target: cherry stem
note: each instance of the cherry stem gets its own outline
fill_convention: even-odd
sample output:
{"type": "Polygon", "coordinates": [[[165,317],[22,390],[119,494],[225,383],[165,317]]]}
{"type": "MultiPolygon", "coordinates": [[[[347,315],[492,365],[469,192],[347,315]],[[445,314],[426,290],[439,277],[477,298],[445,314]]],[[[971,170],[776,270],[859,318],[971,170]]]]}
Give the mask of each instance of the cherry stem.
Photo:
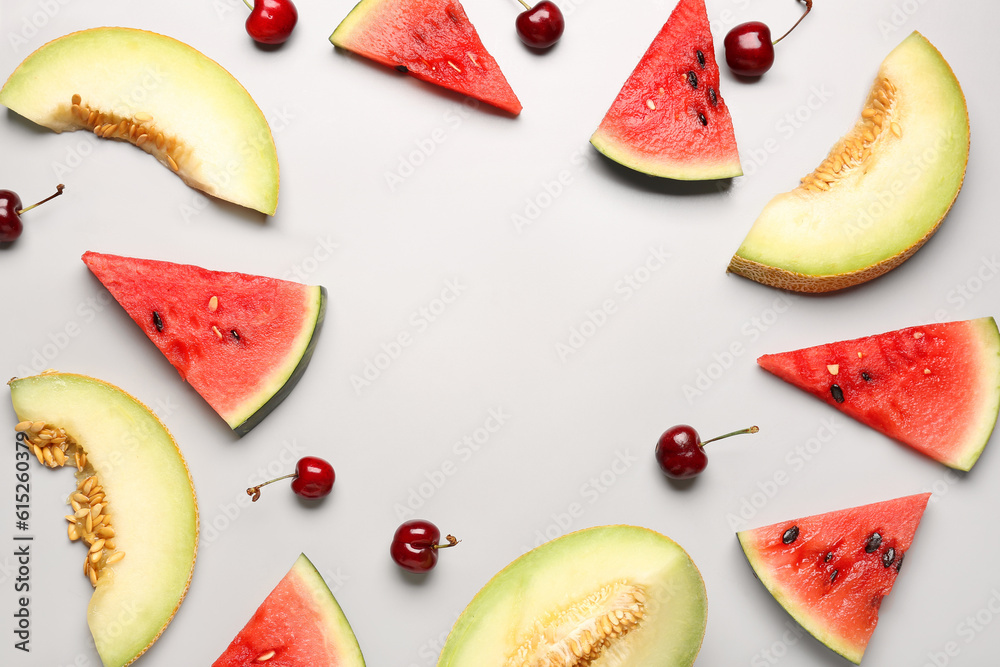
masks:
{"type": "Polygon", "coordinates": [[[701,443],[702,448],[708,443],[727,438],[735,435],[744,434],[753,434],[758,432],[759,428],[756,426],[752,426],[748,428],[739,430],[712,438],[701,443]]]}
{"type": "Polygon", "coordinates": [[[46,198],[27,207],[17,210],[15,214],[19,215],[32,209],[60,195],[63,191],[65,187],[63,184],[58,184],[56,193],[46,198]]]}
{"type": "Polygon", "coordinates": [[[284,479],[293,478],[297,476],[294,472],[287,475],[270,480],[253,487],[248,488],[246,491],[248,495],[252,496],[252,502],[256,502],[260,496],[260,489],[264,486],[284,479]]]}
{"type": "Polygon", "coordinates": [[[519,0],[520,4],[522,4],[526,9],[530,10],[531,8],[531,6],[524,0],[519,0]]]}
{"type": "Polygon", "coordinates": [[[252,10],[253,10],[253,6],[249,0],[243,0],[246,5],[252,10]]]}
{"type": "Polygon", "coordinates": [[[772,45],[775,45],[783,39],[808,15],[812,8],[812,0],[799,0],[797,1],[802,2],[806,5],[806,10],[803,14],[798,20],[788,31],[776,40],[772,41],[772,45]]]}
{"type": "Polygon", "coordinates": [[[456,545],[460,542],[455,536],[448,534],[445,539],[447,540],[448,544],[437,544],[431,545],[431,548],[436,549],[440,549],[445,548],[452,547],[456,545]]]}

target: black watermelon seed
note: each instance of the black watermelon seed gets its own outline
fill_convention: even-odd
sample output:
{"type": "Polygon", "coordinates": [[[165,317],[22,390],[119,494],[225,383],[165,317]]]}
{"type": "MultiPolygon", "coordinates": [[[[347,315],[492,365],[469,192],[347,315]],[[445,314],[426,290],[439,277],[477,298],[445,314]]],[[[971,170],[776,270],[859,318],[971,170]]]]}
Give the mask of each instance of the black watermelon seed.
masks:
{"type": "Polygon", "coordinates": [[[701,123],[703,126],[707,126],[708,122],[708,121],[704,114],[703,114],[699,112],[698,114],[698,118],[701,123]]]}
{"type": "Polygon", "coordinates": [[[686,76],[688,82],[693,88],[697,89],[698,85],[698,79],[696,74],[692,71],[688,71],[686,76]]]}
{"type": "Polygon", "coordinates": [[[844,403],[844,397],[843,390],[837,384],[833,384],[830,390],[832,395],[834,399],[837,403],[844,403]]]}
{"type": "Polygon", "coordinates": [[[828,552],[824,558],[824,562],[827,563],[831,561],[833,557],[833,553],[832,552],[828,552]]]}
{"type": "Polygon", "coordinates": [[[237,331],[234,328],[230,333],[233,338],[238,342],[240,341],[240,336],[237,331]]]}
{"type": "Polygon", "coordinates": [[[786,545],[790,544],[796,540],[799,535],[799,530],[798,526],[792,526],[783,533],[782,538],[782,542],[786,545]]]}
{"type": "Polygon", "coordinates": [[[164,327],[162,319],[160,315],[157,311],[153,311],[152,315],[154,324],[158,332],[162,332],[164,327]]]}
{"type": "Polygon", "coordinates": [[[713,87],[709,87],[708,92],[711,104],[715,107],[717,104],[717,96],[715,91],[713,87]]]}
{"type": "Polygon", "coordinates": [[[839,569],[834,569],[831,575],[830,581],[831,583],[835,582],[836,579],[839,573],[839,569]]]}
{"type": "Polygon", "coordinates": [[[896,552],[894,548],[890,547],[883,553],[882,558],[883,566],[886,568],[890,567],[895,559],[896,552]]]}
{"type": "Polygon", "coordinates": [[[866,382],[871,381],[871,376],[866,372],[868,371],[862,371],[861,375],[862,377],[866,382]]]}
{"type": "Polygon", "coordinates": [[[706,64],[704,53],[700,50],[696,50],[696,55],[700,68],[704,68],[706,64]]]}
{"type": "Polygon", "coordinates": [[[404,65],[401,64],[396,66],[395,65],[395,69],[400,72],[405,73],[409,72],[408,68],[404,65]]]}
{"type": "Polygon", "coordinates": [[[882,542],[882,536],[878,532],[874,532],[869,538],[865,546],[865,552],[870,554],[877,550],[881,546],[882,542]]]}
{"type": "Polygon", "coordinates": [[[899,572],[901,568],[905,554],[906,553],[900,553],[898,559],[896,560],[895,569],[899,572]]]}

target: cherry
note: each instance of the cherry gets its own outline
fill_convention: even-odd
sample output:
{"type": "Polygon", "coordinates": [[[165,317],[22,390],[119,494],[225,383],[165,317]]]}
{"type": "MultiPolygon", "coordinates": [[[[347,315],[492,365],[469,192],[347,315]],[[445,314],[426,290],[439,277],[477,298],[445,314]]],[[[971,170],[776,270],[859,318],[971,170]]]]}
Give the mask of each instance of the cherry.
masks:
{"type": "Polygon", "coordinates": [[[806,10],[796,23],[783,35],[772,42],[770,30],[766,24],[758,21],[747,22],[737,25],[728,32],[724,40],[726,61],[731,70],[737,75],[751,77],[761,76],[770,69],[774,61],[774,46],[790,33],[812,9],[812,0],[797,0],[805,4],[806,10]]]}
{"type": "Polygon", "coordinates": [[[541,49],[550,47],[558,41],[563,33],[565,25],[564,17],[560,9],[551,0],[543,0],[532,7],[523,0],[518,1],[527,9],[518,15],[515,23],[518,36],[524,44],[530,47],[541,49]]]}
{"type": "Polygon", "coordinates": [[[22,232],[23,226],[19,216],[23,213],[60,195],[66,186],[59,184],[56,193],[30,206],[22,208],[22,202],[20,198],[15,192],[8,190],[0,190],[0,242],[12,242],[18,239],[22,232]]]}
{"type": "Polygon", "coordinates": [[[248,34],[256,41],[263,44],[280,44],[286,41],[289,37],[296,24],[298,16],[296,7],[291,0],[254,0],[251,7],[249,0],[243,0],[252,10],[246,21],[245,27],[248,34]]]}
{"type": "Polygon", "coordinates": [[[702,442],[696,430],[689,425],[678,425],[670,428],[662,434],[655,448],[655,455],[662,472],[673,479],[686,479],[694,477],[705,469],[708,460],[703,448],[705,444],[739,434],[759,432],[757,426],[733,432],[702,442]]]}
{"type": "Polygon", "coordinates": [[[251,496],[254,503],[259,499],[261,487],[283,479],[294,478],[291,484],[292,491],[302,497],[312,499],[324,497],[330,493],[335,479],[335,471],[329,462],[317,457],[307,456],[302,458],[296,463],[295,473],[276,478],[247,489],[247,494],[251,496]]]}
{"type": "Polygon", "coordinates": [[[415,519],[404,522],[397,528],[390,546],[390,554],[394,562],[404,569],[416,573],[424,573],[432,569],[437,563],[439,549],[455,546],[460,541],[452,535],[446,535],[447,544],[439,544],[440,536],[440,531],[434,524],[425,520],[415,519]]]}

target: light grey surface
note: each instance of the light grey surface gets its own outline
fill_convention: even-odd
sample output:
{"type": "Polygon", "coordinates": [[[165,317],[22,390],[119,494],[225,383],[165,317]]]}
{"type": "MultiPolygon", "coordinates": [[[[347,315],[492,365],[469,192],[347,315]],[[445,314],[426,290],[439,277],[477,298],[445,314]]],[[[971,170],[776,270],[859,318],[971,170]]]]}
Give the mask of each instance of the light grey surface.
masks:
{"type": "MultiPolygon", "coordinates": [[[[372,667],[432,666],[450,625],[492,574],[544,537],[603,523],[632,523],[660,530],[687,548],[705,576],[711,606],[699,665],[841,665],[844,661],[798,629],[747,569],[733,530],[932,489],[935,493],[897,586],[886,602],[865,665],[987,665],[1000,653],[997,504],[997,453],[988,449],[971,475],[958,475],[848,419],[756,368],[757,355],[937,320],[997,315],[1000,236],[986,156],[998,146],[994,3],[933,0],[823,2],[778,49],[775,68],[756,84],[740,83],[724,72],[721,92],[731,108],[746,175],[725,189],[658,182],[617,169],[590,149],[587,139],[675,3],[566,0],[567,34],[555,51],[540,57],[521,47],[512,28],[519,6],[512,0],[468,0],[466,9],[526,109],[514,120],[333,49],[327,39],[352,2],[299,3],[300,22],[291,41],[276,52],[257,49],[244,32],[245,7],[238,1],[155,3],[3,0],[0,16],[0,78],[43,42],[77,29],[109,24],[146,28],[180,38],[221,63],[244,84],[271,120],[283,178],[278,213],[273,220],[200,196],[141,151],[81,133],[57,135],[0,111],[0,187],[15,189],[28,204],[65,182],[64,196],[25,216],[25,235],[0,254],[3,313],[0,367],[7,377],[49,367],[90,374],[118,384],[155,408],[175,435],[193,472],[203,520],[199,558],[188,598],[141,665],[210,664],[303,551],[331,583],[372,667]],[[904,266],[864,287],[824,297],[790,296],[725,273],[725,267],[763,203],[810,171],[854,120],[881,59],[914,28],[922,31],[952,64],[967,94],[974,140],[964,189],[941,231],[904,266]],[[311,366],[289,400],[240,441],[175,372],[78,259],[87,249],[323,283],[330,292],[328,317],[311,366]],[[651,457],[658,434],[674,423],[691,423],[706,437],[757,423],[761,433],[711,445],[709,470],[687,489],[665,482],[651,457]],[[423,581],[403,576],[388,559],[388,542],[409,503],[422,516],[463,539],[423,581]],[[251,508],[242,489],[268,472],[281,475],[306,453],[329,458],[339,474],[333,495],[317,508],[303,507],[286,487],[271,486],[251,508]],[[593,331],[575,354],[558,352],[580,330],[593,331]],[[406,162],[415,167],[393,188],[386,177],[406,162]],[[368,386],[355,386],[369,363],[383,366],[368,386]],[[412,342],[390,358],[381,356],[404,333],[412,342]],[[615,312],[595,315],[609,301],[615,312]]],[[[90,587],[80,572],[82,549],[66,540],[62,516],[71,474],[32,470],[31,654],[13,650],[13,452],[0,463],[0,663],[38,666],[99,665],[84,619],[90,587]]],[[[802,10],[795,2],[709,1],[718,57],[725,32],[738,21],[762,19],[780,33],[802,10]]]]}

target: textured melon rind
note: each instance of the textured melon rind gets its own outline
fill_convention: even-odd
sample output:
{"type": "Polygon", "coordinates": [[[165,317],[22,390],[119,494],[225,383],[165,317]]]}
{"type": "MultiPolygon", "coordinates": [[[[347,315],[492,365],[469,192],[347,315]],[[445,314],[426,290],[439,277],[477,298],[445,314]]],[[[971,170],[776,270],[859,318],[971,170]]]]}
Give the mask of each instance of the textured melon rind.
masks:
{"type": "Polygon", "coordinates": [[[83,375],[50,372],[38,376],[12,379],[9,383],[13,405],[19,420],[38,420],[64,428],[88,454],[89,461],[99,473],[121,466],[127,469],[114,478],[136,477],[133,467],[142,460],[157,456],[155,477],[142,484],[142,503],[137,507],[126,507],[125,501],[114,496],[114,480],[107,474],[101,475],[101,482],[107,491],[119,546],[128,552],[123,560],[108,568],[121,579],[127,570],[138,591],[151,598],[140,603],[152,607],[156,617],[152,626],[137,628],[129,624],[141,619],[143,610],[133,599],[107,610],[102,603],[114,590],[115,577],[100,578],[88,607],[88,619],[98,652],[105,667],[123,667],[132,663],[150,648],[166,629],[178,610],[189,588],[197,554],[199,528],[197,503],[190,472],[176,443],[165,426],[150,409],[133,396],[110,383],[83,375]],[[123,516],[130,511],[151,527],[146,535],[131,542],[171,556],[170,568],[140,562],[141,553],[124,545],[128,537],[123,516]],[[184,493],[152,498],[153,493],[165,479],[171,479],[184,493]],[[94,405],[86,406],[71,402],[74,392],[83,392],[85,398],[94,393],[100,397],[94,405]],[[87,446],[91,440],[115,443],[103,458],[98,450],[87,446]],[[126,455],[130,447],[155,445],[158,440],[162,446],[131,456],[126,455]],[[152,567],[154,571],[130,575],[135,568],[152,567]],[[150,522],[147,515],[151,508],[156,508],[158,519],[150,522]],[[88,430],[88,422],[98,425],[95,431],[88,430]],[[165,572],[171,576],[165,582],[161,579],[165,572]],[[148,438],[136,438],[136,430],[148,438]]]}
{"type": "MultiPolygon", "coordinates": [[[[12,73],[0,92],[0,102],[19,114],[58,133],[85,128],[70,111],[70,98],[78,93],[86,103],[100,104],[103,111],[110,111],[127,118],[138,112],[150,113],[158,128],[193,149],[190,164],[181,161],[177,174],[188,185],[225,200],[272,215],[276,212],[279,184],[277,152],[266,118],[244,87],[223,67],[192,47],[173,38],[144,30],[116,27],[102,27],[74,32],[53,40],[31,53],[12,73]]],[[[166,158],[149,140],[141,147],[169,167],[166,158]]]]}
{"type": "MultiPolygon", "coordinates": [[[[707,595],[701,574],[689,555],[674,541],[655,531],[635,526],[617,525],[584,529],[553,540],[524,554],[495,575],[474,597],[454,625],[439,658],[438,667],[500,667],[504,665],[513,635],[538,614],[555,612],[566,603],[605,584],[622,579],[647,586],[649,595],[657,603],[642,626],[618,640],[630,662],[648,667],[687,667],[693,664],[700,650],[707,622],[707,595]]],[[[597,664],[605,664],[603,657],[597,664]]]]}

